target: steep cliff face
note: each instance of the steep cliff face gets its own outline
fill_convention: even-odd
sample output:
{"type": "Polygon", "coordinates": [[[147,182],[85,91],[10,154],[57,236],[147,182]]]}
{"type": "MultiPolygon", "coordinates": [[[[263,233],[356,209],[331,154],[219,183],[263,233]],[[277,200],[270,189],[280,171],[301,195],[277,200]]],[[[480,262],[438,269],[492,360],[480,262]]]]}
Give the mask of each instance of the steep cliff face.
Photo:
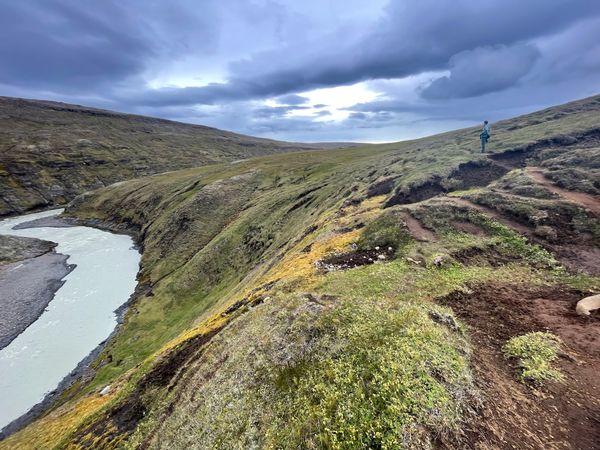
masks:
{"type": "Polygon", "coordinates": [[[478,155],[477,129],[460,130],[414,141],[323,152],[316,151],[259,157],[236,164],[222,164],[156,175],[113,185],[76,198],[66,213],[85,222],[135,233],[143,249],[139,289],[120,329],[93,365],[94,375],[73,385],[53,411],[2,443],[6,449],[26,443],[43,448],[467,448],[541,448],[551,439],[561,448],[588,448],[600,439],[594,417],[600,386],[594,374],[600,367],[600,323],[597,317],[581,319],[572,313],[577,299],[600,289],[596,263],[600,250],[600,221],[597,172],[600,98],[595,97],[494,124],[490,155],[478,155]],[[522,363],[504,358],[502,350],[510,339],[547,329],[567,344],[561,351],[576,354],[558,359],[551,353],[552,374],[564,372],[567,383],[548,382],[543,388],[549,395],[532,395],[536,379],[523,381],[522,363]],[[98,392],[110,384],[110,396],[98,392]]]}
{"type": "Polygon", "coordinates": [[[244,136],[212,128],[53,102],[0,97],[0,216],[19,213],[29,209],[65,203],[80,193],[116,182],[160,172],[242,159],[250,157],[311,148],[315,146],[286,143],[244,136]]]}

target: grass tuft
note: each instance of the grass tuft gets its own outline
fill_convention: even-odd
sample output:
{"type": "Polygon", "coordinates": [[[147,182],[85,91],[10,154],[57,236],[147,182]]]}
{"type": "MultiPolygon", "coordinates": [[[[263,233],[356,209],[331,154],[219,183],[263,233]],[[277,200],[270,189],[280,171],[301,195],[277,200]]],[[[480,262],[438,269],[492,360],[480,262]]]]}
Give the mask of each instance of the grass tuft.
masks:
{"type": "Polygon", "coordinates": [[[561,344],[561,340],[554,334],[547,332],[533,332],[510,339],[503,347],[503,351],[506,358],[513,358],[517,360],[519,369],[519,373],[518,377],[520,381],[539,386],[549,381],[561,381],[564,377],[560,371],[552,367],[552,364],[558,357],[561,344]]]}

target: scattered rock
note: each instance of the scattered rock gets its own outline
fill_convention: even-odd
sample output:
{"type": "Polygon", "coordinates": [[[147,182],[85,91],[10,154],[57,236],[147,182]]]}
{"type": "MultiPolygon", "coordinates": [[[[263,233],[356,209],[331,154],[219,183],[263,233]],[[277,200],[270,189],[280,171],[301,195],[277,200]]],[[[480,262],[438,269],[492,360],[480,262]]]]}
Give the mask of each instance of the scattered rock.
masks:
{"type": "Polygon", "coordinates": [[[234,312],[240,308],[247,303],[247,299],[243,299],[236,302],[232,305],[227,308],[222,314],[221,312],[221,316],[224,317],[234,312]]]}
{"type": "Polygon", "coordinates": [[[417,265],[421,266],[424,265],[423,261],[418,260],[410,257],[406,257],[406,260],[411,263],[417,265]]]}
{"type": "Polygon", "coordinates": [[[577,302],[576,309],[577,314],[585,316],[589,316],[593,310],[600,309],[600,294],[586,297],[577,302]]]}
{"type": "Polygon", "coordinates": [[[350,198],[352,199],[347,199],[343,202],[342,207],[344,208],[352,206],[355,206],[361,203],[362,201],[362,199],[356,198],[350,198]]]}
{"type": "Polygon", "coordinates": [[[454,331],[458,331],[458,326],[455,320],[451,315],[447,314],[440,313],[436,311],[430,311],[429,316],[433,321],[439,324],[446,326],[454,331]]]}
{"type": "Polygon", "coordinates": [[[266,301],[270,300],[270,297],[268,296],[258,296],[250,302],[250,306],[253,307],[257,306],[265,302],[266,301]]]}
{"type": "Polygon", "coordinates": [[[100,395],[103,396],[104,396],[108,395],[111,391],[111,385],[107,385],[100,391],[100,395]]]}
{"type": "Polygon", "coordinates": [[[437,255],[432,261],[433,266],[437,268],[444,268],[449,267],[452,263],[453,262],[452,258],[447,255],[437,255]]]}
{"type": "Polygon", "coordinates": [[[313,243],[309,244],[302,249],[301,252],[306,253],[310,253],[312,249],[313,244],[311,244],[313,243]]]}

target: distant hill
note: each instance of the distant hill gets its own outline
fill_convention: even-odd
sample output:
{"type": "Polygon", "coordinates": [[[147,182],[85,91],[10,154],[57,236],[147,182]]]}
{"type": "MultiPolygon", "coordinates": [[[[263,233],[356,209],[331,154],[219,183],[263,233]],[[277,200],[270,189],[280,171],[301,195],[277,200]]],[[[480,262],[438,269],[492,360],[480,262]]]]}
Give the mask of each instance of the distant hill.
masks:
{"type": "Polygon", "coordinates": [[[339,147],[344,145],[287,143],[241,135],[213,128],[56,102],[0,97],[0,216],[20,213],[28,210],[67,202],[80,193],[119,181],[167,171],[249,158],[255,156],[309,149],[339,147]]]}

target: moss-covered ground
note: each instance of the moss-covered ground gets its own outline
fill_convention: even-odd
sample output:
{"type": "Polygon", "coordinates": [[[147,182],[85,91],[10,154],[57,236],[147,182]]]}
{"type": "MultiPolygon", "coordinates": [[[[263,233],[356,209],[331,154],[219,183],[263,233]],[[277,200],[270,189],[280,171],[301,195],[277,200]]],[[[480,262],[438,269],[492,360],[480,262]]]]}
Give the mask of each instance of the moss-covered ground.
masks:
{"type": "MultiPolygon", "coordinates": [[[[472,377],[470,332],[448,307],[439,306],[436,299],[457,291],[469,291],[473,286],[499,280],[518,285],[565,285],[587,290],[600,288],[599,278],[567,270],[544,240],[536,242],[481,208],[498,211],[527,226],[550,226],[556,222],[530,222],[541,211],[559,211],[562,219],[558,232],[595,234],[596,219],[578,206],[547,195],[522,174],[477,153],[477,129],[467,129],[409,142],[335,150],[290,153],[157,175],[114,185],[79,197],[66,213],[86,221],[134,233],[143,248],[139,293],[126,314],[125,322],[94,363],[95,377],[79,382],[61,396],[60,406],[2,443],[0,448],[271,448],[427,448],[458,435],[481,395],[472,377]],[[323,270],[319,262],[332,255],[350,259],[359,252],[376,252],[368,263],[346,270],[323,270]],[[115,389],[109,398],[99,396],[99,390],[109,384],[115,389]],[[417,201],[389,202],[393,198],[410,199],[418,191],[417,201]],[[430,182],[429,197],[418,189],[430,182]],[[428,233],[419,235],[415,222],[428,233]]],[[[598,127],[599,98],[593,98],[496,124],[491,148],[496,154],[537,145],[559,135],[581,136],[598,127]]]]}

